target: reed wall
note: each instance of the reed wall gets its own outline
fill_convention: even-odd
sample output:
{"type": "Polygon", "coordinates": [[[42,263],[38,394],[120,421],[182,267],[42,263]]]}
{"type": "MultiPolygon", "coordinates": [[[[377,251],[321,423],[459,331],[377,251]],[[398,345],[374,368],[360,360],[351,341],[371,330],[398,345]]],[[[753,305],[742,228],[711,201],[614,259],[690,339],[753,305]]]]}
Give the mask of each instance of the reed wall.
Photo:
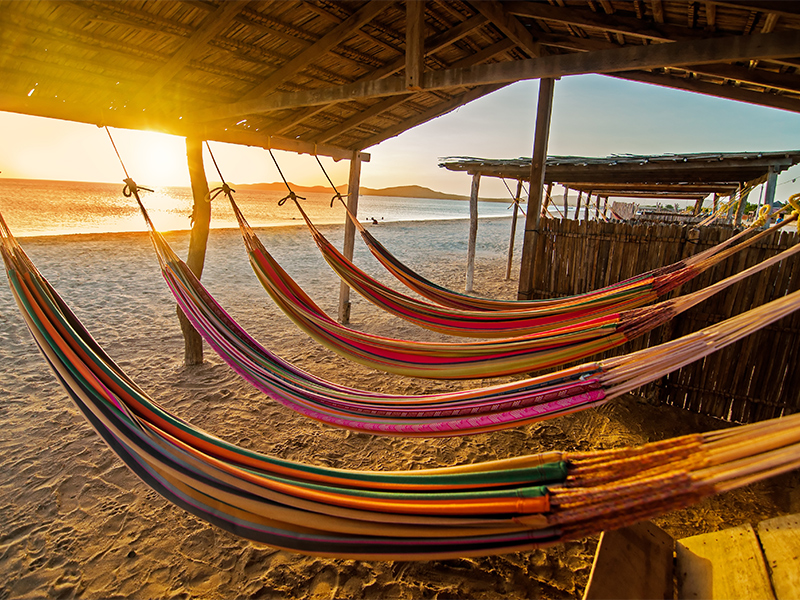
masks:
{"type": "MultiPolygon", "coordinates": [[[[800,411],[800,315],[799,311],[725,349],[669,375],[639,391],[648,397],[693,411],[737,422],[752,422],[800,411]]],[[[534,262],[533,283],[534,297],[540,298],[575,294],[599,288],[660,266],[670,264],[718,243],[733,235],[733,229],[725,227],[692,228],[688,226],[656,224],[649,225],[549,219],[541,222],[534,262]]],[[[667,324],[608,354],[626,353],[675,338],[745,311],[800,288],[800,257],[795,256],[734,286],[681,315],[667,324]]],[[[672,294],[693,291],[757,263],[798,242],[795,225],[788,225],[789,232],[778,233],[742,251],[689,282],[672,294]]]]}

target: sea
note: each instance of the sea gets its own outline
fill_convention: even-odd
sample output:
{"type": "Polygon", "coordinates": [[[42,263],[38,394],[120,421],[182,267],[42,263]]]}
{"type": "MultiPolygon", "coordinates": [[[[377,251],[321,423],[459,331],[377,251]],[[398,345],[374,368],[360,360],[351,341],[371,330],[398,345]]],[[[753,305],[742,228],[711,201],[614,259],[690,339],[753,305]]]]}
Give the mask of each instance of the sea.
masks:
{"type": "MultiPolygon", "coordinates": [[[[0,212],[16,237],[145,231],[145,223],[135,200],[123,194],[123,184],[0,178],[0,212]]],[[[469,202],[460,200],[378,196],[365,195],[359,198],[358,214],[362,221],[384,223],[419,221],[464,220],[469,219],[469,202]]],[[[158,229],[162,231],[190,230],[193,201],[190,187],[161,187],[141,194],[143,203],[158,229]]],[[[298,225],[303,222],[297,209],[290,201],[279,206],[283,193],[242,188],[233,195],[252,227],[298,225]]],[[[337,200],[331,208],[332,195],[311,193],[300,201],[313,222],[318,225],[341,224],[345,221],[345,210],[337,200]]],[[[215,229],[237,228],[237,224],[227,199],[222,194],[213,199],[211,227],[215,229]]],[[[512,211],[511,202],[478,201],[478,214],[481,219],[511,217],[512,211]]]]}

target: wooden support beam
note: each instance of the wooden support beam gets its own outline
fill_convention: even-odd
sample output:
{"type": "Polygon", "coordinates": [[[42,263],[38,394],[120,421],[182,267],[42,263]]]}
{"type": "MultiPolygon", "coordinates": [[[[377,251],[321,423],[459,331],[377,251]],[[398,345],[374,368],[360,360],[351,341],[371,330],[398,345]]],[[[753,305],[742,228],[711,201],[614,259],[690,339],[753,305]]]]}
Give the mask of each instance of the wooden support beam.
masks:
{"type": "Polygon", "coordinates": [[[206,16],[198,28],[189,39],[154,75],[140,90],[131,102],[136,104],[160,91],[167,83],[187,65],[192,58],[212,39],[224,30],[250,0],[229,0],[220,4],[216,10],[206,16]]]}
{"type": "Polygon", "coordinates": [[[406,88],[413,91],[422,90],[422,79],[424,68],[424,32],[425,0],[406,0],[406,37],[405,60],[406,88]]]}
{"type": "Polygon", "coordinates": [[[634,17],[629,17],[618,14],[603,14],[573,6],[568,7],[556,6],[542,2],[516,1],[504,1],[503,6],[508,13],[518,16],[553,22],[616,34],[622,34],[657,41],[675,41],[683,39],[700,39],[703,34],[689,31],[682,27],[651,23],[634,17]]]}
{"type": "MultiPolygon", "coordinates": [[[[347,208],[354,216],[358,216],[358,203],[360,188],[361,160],[361,152],[352,152],[348,183],[348,193],[347,208]]],[[[338,314],[338,321],[343,324],[348,324],[350,320],[351,305],[350,300],[350,287],[342,280],[340,287],[338,314]]],[[[344,226],[343,254],[351,261],[353,257],[355,233],[355,226],[346,215],[344,226]]]]}
{"type": "Polygon", "coordinates": [[[564,219],[568,219],[568,210],[569,212],[568,199],[569,187],[565,185],[563,187],[563,192],[564,214],[564,219]]]}
{"type": "Polygon", "coordinates": [[[519,208],[519,203],[521,199],[521,195],[523,184],[522,179],[519,179],[514,199],[510,238],[506,271],[505,280],[509,280],[511,276],[511,272],[517,223],[519,208]]]}
{"type": "MultiPolygon", "coordinates": [[[[765,204],[769,206],[770,210],[774,209],[775,195],[777,184],[777,177],[778,173],[776,169],[771,166],[768,171],[767,180],[765,188],[764,199],[765,204]]],[[[765,226],[768,227],[772,219],[768,219],[765,226]]]]}
{"type": "Polygon", "coordinates": [[[531,57],[539,57],[542,53],[541,46],[533,37],[528,29],[513,15],[509,14],[503,3],[496,0],[481,0],[470,2],[474,7],[507,37],[511,39],[531,57]]]}
{"type": "MultiPolygon", "coordinates": [[[[661,68],[671,66],[800,56],[800,31],[790,30],[771,33],[698,40],[643,46],[630,46],[614,49],[556,55],[539,58],[426,72],[423,78],[423,89],[428,90],[446,89],[484,85],[492,85],[530,79],[549,78],[590,73],[623,73],[632,70],[661,68]]],[[[277,93],[265,98],[260,98],[207,108],[186,117],[194,122],[239,117],[289,108],[326,104],[339,101],[407,94],[404,78],[390,77],[382,79],[292,93],[277,93]]]]}
{"type": "Polygon", "coordinates": [[[584,220],[587,221],[589,220],[589,212],[591,201],[591,199],[593,192],[591,189],[587,194],[585,203],[584,214],[584,220]]]}
{"type": "Polygon", "coordinates": [[[610,76],[631,81],[636,81],[676,89],[684,90],[716,97],[794,112],[800,112],[800,100],[786,96],[756,92],[729,85],[722,85],[641,71],[627,71],[618,73],[610,74],[610,76]]]}
{"type": "MultiPolygon", "coordinates": [[[[211,212],[211,205],[209,199],[209,189],[204,170],[202,140],[195,138],[186,138],[187,159],[193,198],[192,226],[188,254],[186,263],[197,278],[201,278],[203,270],[210,224],[211,212]]],[[[180,308],[176,308],[184,338],[184,361],[187,366],[202,364],[203,360],[203,346],[202,337],[193,327],[180,308]]]]}
{"type": "MultiPolygon", "coordinates": [[[[207,140],[250,146],[283,150],[293,152],[329,156],[335,160],[350,159],[353,150],[325,144],[317,144],[296,139],[272,136],[249,130],[224,129],[204,126],[191,126],[183,121],[154,114],[144,118],[140,112],[110,111],[98,110],[81,105],[43,98],[19,96],[0,92],[0,111],[31,115],[123,129],[148,130],[184,137],[195,137],[207,140]]],[[[362,153],[362,162],[368,162],[370,158],[369,154],[362,153]]]]}
{"type": "Polygon", "coordinates": [[[548,78],[540,80],[533,149],[529,182],[529,194],[518,290],[518,299],[525,300],[532,298],[533,289],[534,259],[536,246],[539,237],[538,232],[544,185],[544,175],[547,152],[555,80],[548,78]]]}
{"type": "MultiPolygon", "coordinates": [[[[325,131],[314,138],[318,142],[327,142],[367,120],[377,115],[387,111],[418,95],[416,93],[391,97],[379,102],[367,109],[359,112],[340,124],[325,131]]],[[[479,64],[515,46],[511,40],[503,40],[457,63],[454,67],[469,66],[473,64],[479,64]]]]}
{"type": "Polygon", "coordinates": [[[391,2],[368,2],[363,6],[312,45],[277,70],[242,97],[239,102],[244,102],[255,99],[276,89],[278,85],[285,81],[353,35],[355,31],[370,21],[379,14],[391,6],[391,2]]]}
{"type": "Polygon", "coordinates": [[[580,214],[579,215],[582,202],[582,197],[584,192],[581,190],[579,190],[576,204],[575,215],[575,220],[579,220],[580,214]]]}
{"type": "Polygon", "coordinates": [[[468,249],[467,262],[465,291],[470,294],[474,289],[474,269],[478,223],[478,204],[480,180],[480,174],[473,174],[469,202],[470,218],[470,222],[468,242],[468,249]]]}
{"type": "Polygon", "coordinates": [[[375,145],[385,140],[400,134],[411,128],[448,113],[466,104],[500,89],[509,84],[497,84],[499,85],[482,86],[474,89],[443,104],[438,105],[420,114],[399,123],[392,127],[386,129],[380,133],[359,143],[360,148],[365,149],[375,145]]]}
{"type": "Polygon", "coordinates": [[[740,200],[737,209],[735,217],[735,223],[734,223],[737,227],[741,225],[742,219],[747,202],[751,190],[749,190],[743,194],[740,190],[740,200]]]}

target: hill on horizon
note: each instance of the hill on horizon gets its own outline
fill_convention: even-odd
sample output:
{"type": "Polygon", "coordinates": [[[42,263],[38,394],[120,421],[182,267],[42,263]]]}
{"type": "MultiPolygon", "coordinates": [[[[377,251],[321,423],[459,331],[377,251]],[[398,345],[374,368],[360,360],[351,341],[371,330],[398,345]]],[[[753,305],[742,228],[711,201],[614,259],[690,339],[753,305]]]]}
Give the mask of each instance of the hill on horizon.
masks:
{"type": "MultiPolygon", "coordinates": [[[[469,200],[469,196],[443,193],[420,185],[405,185],[377,189],[361,186],[360,195],[439,199],[464,201],[469,200]]],[[[281,192],[286,190],[286,186],[281,181],[271,183],[242,184],[230,186],[236,189],[243,189],[281,192]]],[[[290,183],[291,189],[299,193],[314,193],[333,194],[333,189],[325,186],[303,186],[290,183]]],[[[344,185],[337,189],[344,195],[348,192],[348,186],[344,185]]],[[[485,201],[495,199],[480,198],[485,201]]]]}

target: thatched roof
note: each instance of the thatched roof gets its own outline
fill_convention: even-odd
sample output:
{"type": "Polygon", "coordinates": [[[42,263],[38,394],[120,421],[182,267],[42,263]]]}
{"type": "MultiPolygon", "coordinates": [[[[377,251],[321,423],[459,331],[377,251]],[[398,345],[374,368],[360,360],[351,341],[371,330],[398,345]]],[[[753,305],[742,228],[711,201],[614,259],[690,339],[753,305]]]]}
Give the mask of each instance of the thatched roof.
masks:
{"type": "Polygon", "coordinates": [[[800,6],[794,1],[705,2],[661,0],[554,0],[550,2],[442,1],[412,2],[216,0],[86,0],[80,1],[0,0],[0,110],[233,142],[346,157],[517,80],[585,73],[601,73],[800,112],[800,6]]]}
{"type": "MultiPolygon", "coordinates": [[[[607,157],[547,156],[544,183],[558,183],[576,190],[608,197],[630,197],[699,200],[711,194],[728,195],[735,192],[740,185],[765,180],[769,171],[779,173],[800,162],[800,151],[705,153],[646,155],[621,154],[607,157]]],[[[528,181],[530,177],[531,158],[495,159],[468,157],[446,157],[440,159],[439,166],[452,171],[459,171],[486,176],[528,181]]]]}

